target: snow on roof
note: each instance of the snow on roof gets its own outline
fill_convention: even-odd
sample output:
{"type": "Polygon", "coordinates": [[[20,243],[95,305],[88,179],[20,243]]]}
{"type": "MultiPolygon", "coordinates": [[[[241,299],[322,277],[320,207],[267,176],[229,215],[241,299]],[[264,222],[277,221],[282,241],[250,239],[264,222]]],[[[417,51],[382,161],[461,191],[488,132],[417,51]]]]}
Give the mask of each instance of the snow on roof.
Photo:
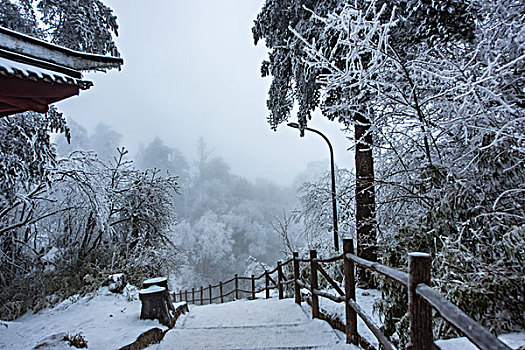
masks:
{"type": "Polygon", "coordinates": [[[0,57],[0,74],[7,76],[11,76],[24,79],[44,81],[54,83],[75,85],[84,90],[88,89],[93,85],[92,82],[79,79],[60,73],[50,70],[18,62],[2,57],[0,57]]]}
{"type": "Polygon", "coordinates": [[[24,56],[80,71],[89,70],[102,70],[116,68],[120,69],[123,64],[123,59],[119,57],[114,57],[75,51],[62,46],[56,45],[50,43],[0,26],[0,50],[5,50],[11,53],[16,53],[24,56]]]}

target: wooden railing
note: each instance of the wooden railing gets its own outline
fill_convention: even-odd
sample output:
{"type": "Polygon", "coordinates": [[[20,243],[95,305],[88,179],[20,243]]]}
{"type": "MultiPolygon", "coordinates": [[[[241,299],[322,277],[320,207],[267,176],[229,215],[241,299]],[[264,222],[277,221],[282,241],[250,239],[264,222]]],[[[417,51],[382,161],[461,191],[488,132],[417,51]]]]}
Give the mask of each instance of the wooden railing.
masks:
{"type": "Polygon", "coordinates": [[[507,346],[485,328],[467,315],[438,292],[430,287],[431,258],[427,253],[410,253],[407,273],[355,256],[352,239],[343,239],[343,254],[325,259],[318,258],[316,250],[311,250],[309,259],[301,259],[295,251],[292,258],[283,262],[279,261],[273,270],[267,270],[258,276],[245,277],[236,275],[231,279],[208,287],[183,291],[173,294],[176,300],[202,304],[218,301],[222,304],[228,297],[238,299],[240,294],[254,300],[257,293],[265,291],[265,297],[270,299],[270,289],[278,289],[278,299],[284,299],[284,286],[293,285],[295,302],[300,305],[302,301],[300,289],[305,287],[310,293],[313,318],[320,318],[319,297],[327,298],[337,303],[345,302],[345,330],[348,343],[358,344],[360,339],[357,329],[357,316],[360,317],[374,335],[384,349],[396,349],[371,318],[357,303],[355,290],[356,286],[355,275],[356,265],[375,272],[395,281],[407,288],[410,325],[410,349],[423,350],[435,348],[432,331],[432,307],[444,319],[460,331],[475,345],[484,350],[510,350],[507,346]],[[344,291],[338,283],[332,279],[321,264],[338,262],[343,259],[344,291]],[[319,273],[339,295],[335,295],[319,290],[319,273]],[[310,282],[304,282],[300,277],[300,263],[308,263],[310,267],[310,282]],[[286,280],[282,268],[289,264],[293,264],[293,279],[286,280]],[[239,281],[250,281],[250,291],[239,287],[239,281]],[[257,281],[264,279],[264,287],[256,289],[257,281]],[[224,286],[234,283],[229,292],[224,292],[224,286]],[[214,297],[213,290],[219,288],[219,293],[214,297]],[[277,273],[276,280],[271,276],[277,273]]]}

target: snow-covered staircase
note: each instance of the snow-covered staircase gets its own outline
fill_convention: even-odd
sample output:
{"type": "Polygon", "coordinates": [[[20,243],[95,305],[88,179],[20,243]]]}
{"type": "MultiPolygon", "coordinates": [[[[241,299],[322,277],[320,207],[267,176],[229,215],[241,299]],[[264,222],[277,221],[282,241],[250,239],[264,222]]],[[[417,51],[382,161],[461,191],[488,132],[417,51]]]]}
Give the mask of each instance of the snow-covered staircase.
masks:
{"type": "Polygon", "coordinates": [[[254,301],[241,300],[228,303],[203,306],[190,306],[190,313],[178,321],[174,329],[168,331],[161,343],[147,348],[164,350],[175,349],[329,349],[358,349],[354,346],[346,344],[344,334],[334,331],[326,322],[316,319],[312,320],[292,299],[259,299],[254,301]]]}

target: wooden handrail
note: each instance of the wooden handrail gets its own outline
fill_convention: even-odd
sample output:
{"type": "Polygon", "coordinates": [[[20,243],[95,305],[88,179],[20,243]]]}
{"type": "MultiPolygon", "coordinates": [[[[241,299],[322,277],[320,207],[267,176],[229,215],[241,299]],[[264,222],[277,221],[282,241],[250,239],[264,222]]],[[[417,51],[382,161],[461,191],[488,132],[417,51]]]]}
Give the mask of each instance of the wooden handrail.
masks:
{"type": "Polygon", "coordinates": [[[345,301],[345,297],[343,296],[335,296],[329,293],[314,289],[313,292],[315,295],[323,297],[333,301],[337,303],[340,303],[345,301]]]}
{"type": "Polygon", "coordinates": [[[224,281],[223,280],[223,285],[234,281],[235,279],[235,277],[232,278],[228,280],[224,281]]]}
{"type": "Polygon", "coordinates": [[[352,307],[352,308],[360,317],[374,335],[382,345],[384,349],[389,350],[395,350],[395,347],[391,343],[384,335],[381,331],[379,327],[375,324],[369,315],[353,300],[349,298],[348,305],[352,307]]]}
{"type": "Polygon", "coordinates": [[[300,268],[298,258],[298,252],[293,252],[293,261],[294,281],[294,293],[295,303],[300,305],[301,303],[300,287],[298,283],[297,282],[299,279],[300,272],[300,268]]]}
{"type": "Polygon", "coordinates": [[[223,297],[226,297],[233,294],[235,291],[236,290],[231,290],[231,291],[223,295],[223,297]]]}
{"type": "Polygon", "coordinates": [[[408,286],[408,274],[387,266],[382,265],[376,262],[372,262],[361,258],[353,254],[347,253],[345,257],[353,261],[357,264],[363,267],[379,273],[386,276],[395,281],[405,286],[408,286]]]}
{"type": "Polygon", "coordinates": [[[273,269],[268,271],[269,274],[273,274],[273,273],[277,272],[278,267],[277,266],[273,269]]]}
{"type": "MultiPolygon", "coordinates": [[[[355,278],[355,266],[353,261],[347,258],[343,258],[343,264],[344,282],[346,305],[350,299],[351,300],[356,301],[356,293],[355,289],[356,285],[355,278]]],[[[360,339],[357,328],[357,314],[353,309],[345,305],[345,323],[346,321],[345,330],[347,343],[351,343],[357,345],[360,343],[360,339]]],[[[354,253],[353,239],[343,239],[343,255],[354,253]]]]}
{"type": "Polygon", "coordinates": [[[300,280],[296,280],[296,283],[302,288],[308,288],[309,286],[309,285],[300,280]]]}
{"type": "Polygon", "coordinates": [[[268,273],[268,277],[269,281],[271,281],[274,285],[276,288],[277,284],[272,278],[271,279],[270,273],[268,273]]]}
{"type": "Polygon", "coordinates": [[[319,258],[315,259],[316,262],[321,263],[329,263],[338,261],[343,259],[343,254],[340,254],[338,255],[323,259],[319,258]]]}
{"type": "Polygon", "coordinates": [[[253,278],[249,277],[243,276],[238,276],[238,279],[241,280],[241,279],[244,280],[250,280],[253,278]]]}
{"type": "Polygon", "coordinates": [[[282,265],[281,261],[278,261],[277,266],[278,278],[277,283],[278,291],[278,295],[279,299],[283,299],[284,297],[284,293],[282,281],[284,280],[283,275],[282,265]]]}
{"type": "Polygon", "coordinates": [[[286,281],[282,281],[281,284],[286,285],[292,284],[295,283],[295,280],[284,280],[286,281]]]}
{"type": "Polygon", "coordinates": [[[256,294],[261,292],[265,291],[265,288],[260,288],[262,289],[256,289],[255,292],[256,294]]]}
{"type": "Polygon", "coordinates": [[[312,314],[312,318],[319,318],[319,303],[318,296],[313,291],[318,289],[318,283],[317,268],[318,264],[314,261],[317,257],[317,252],[314,250],[310,250],[310,282],[311,298],[312,314]]]}
{"type": "Polygon", "coordinates": [[[284,262],[281,263],[282,266],[284,266],[288,264],[293,262],[293,258],[289,258],[289,259],[284,261],[284,262]]]}
{"type": "Polygon", "coordinates": [[[338,285],[318,263],[317,265],[317,269],[335,290],[342,296],[346,295],[338,285]]]}
{"type": "MultiPolygon", "coordinates": [[[[325,259],[317,258],[316,250],[310,250],[310,259],[300,259],[297,252],[293,252],[293,257],[283,262],[279,262],[274,269],[265,271],[258,276],[236,276],[232,278],[207,287],[200,287],[200,304],[204,304],[204,290],[209,290],[209,302],[220,299],[221,303],[229,296],[235,293],[235,298],[239,299],[239,292],[251,295],[251,299],[255,299],[256,293],[266,292],[266,298],[270,297],[269,291],[273,289],[279,289],[279,298],[284,298],[284,285],[294,285],[295,303],[301,304],[300,288],[310,289],[311,296],[312,314],[314,318],[320,318],[318,297],[326,298],[337,303],[344,302],[346,311],[346,328],[347,342],[357,344],[360,338],[357,332],[357,324],[356,315],[360,317],[385,349],[395,349],[385,335],[381,333],[380,329],[356,302],[355,295],[355,264],[383,275],[408,288],[411,348],[415,350],[420,350],[434,347],[432,335],[432,317],[431,308],[435,309],[444,319],[459,330],[473,343],[481,349],[510,350],[507,346],[480,324],[472,319],[442,295],[430,287],[430,255],[422,253],[409,253],[409,272],[406,273],[390,267],[358,257],[354,254],[353,239],[343,239],[343,254],[336,255],[325,259]],[[343,259],[344,275],[344,290],[334,281],[320,263],[332,263],[343,259]],[[337,292],[339,296],[319,290],[317,277],[318,271],[337,292]],[[300,279],[300,262],[308,262],[310,266],[310,280],[307,284],[300,279]],[[293,279],[286,280],[283,271],[283,266],[293,262],[293,279]],[[239,289],[239,280],[251,280],[251,290],[239,289]],[[223,292],[223,285],[235,281],[234,289],[225,294],[223,292]],[[265,279],[265,286],[256,290],[255,280],[265,279]],[[212,290],[217,287],[221,288],[218,296],[213,297],[212,290]],[[277,282],[270,276],[277,271],[277,282]]],[[[177,293],[182,301],[183,294],[188,301],[188,294],[191,293],[192,301],[196,302],[195,294],[196,288],[177,293]]]]}
{"type": "Polygon", "coordinates": [[[423,298],[447,321],[462,332],[473,343],[481,349],[509,350],[510,348],[481,325],[472,319],[455,305],[445,298],[438,292],[426,284],[418,284],[415,290],[418,295],[423,298]]]}
{"type": "Polygon", "coordinates": [[[247,290],[239,289],[238,292],[247,293],[247,294],[251,294],[252,292],[250,289],[249,291],[247,290]]]}

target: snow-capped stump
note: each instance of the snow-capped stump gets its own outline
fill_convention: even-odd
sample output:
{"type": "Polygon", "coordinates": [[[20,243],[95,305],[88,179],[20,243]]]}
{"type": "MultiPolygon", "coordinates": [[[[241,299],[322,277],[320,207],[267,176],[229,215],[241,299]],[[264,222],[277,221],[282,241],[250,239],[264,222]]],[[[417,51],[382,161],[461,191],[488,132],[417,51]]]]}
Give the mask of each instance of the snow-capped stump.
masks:
{"type": "Polygon", "coordinates": [[[146,289],[152,286],[157,286],[165,288],[165,293],[164,297],[165,297],[168,308],[171,312],[175,312],[175,310],[172,304],[173,301],[169,293],[169,291],[167,277],[156,277],[144,281],[143,284],[143,288],[146,289]]]}
{"type": "Polygon", "coordinates": [[[109,291],[120,294],[122,293],[127,284],[125,276],[123,273],[117,273],[119,274],[114,274],[109,276],[108,278],[109,286],[109,291]]]}
{"type": "Polygon", "coordinates": [[[139,291],[139,298],[141,301],[141,312],[140,319],[157,319],[162,325],[169,326],[171,322],[171,316],[168,310],[168,304],[173,308],[172,302],[167,302],[166,297],[167,292],[165,287],[161,287],[156,285],[154,285],[139,291]]]}

